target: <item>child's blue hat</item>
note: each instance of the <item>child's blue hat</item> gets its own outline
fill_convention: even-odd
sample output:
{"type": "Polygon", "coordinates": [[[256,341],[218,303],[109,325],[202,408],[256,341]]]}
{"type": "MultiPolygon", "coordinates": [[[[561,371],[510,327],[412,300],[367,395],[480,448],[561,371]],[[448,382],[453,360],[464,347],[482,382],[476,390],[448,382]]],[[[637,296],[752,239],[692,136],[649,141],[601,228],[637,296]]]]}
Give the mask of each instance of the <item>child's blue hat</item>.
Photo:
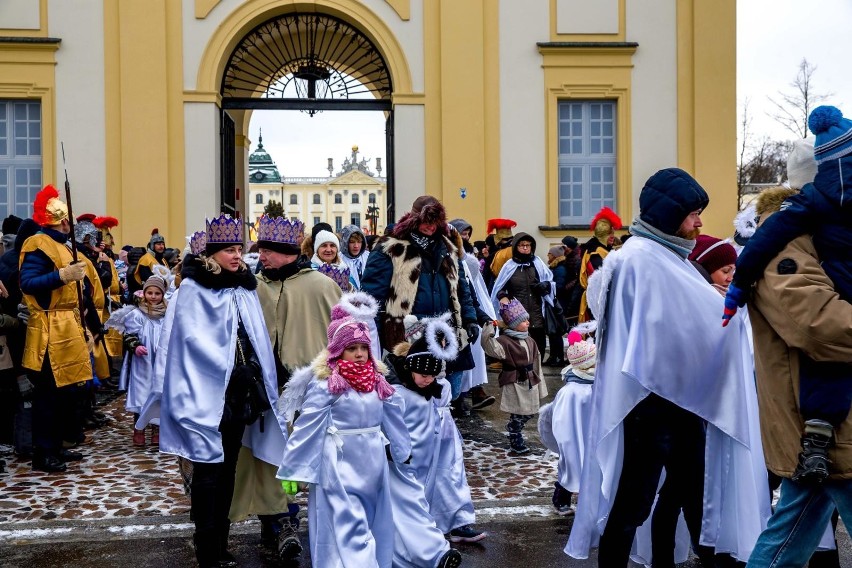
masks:
{"type": "Polygon", "coordinates": [[[808,127],[816,136],[814,156],[818,165],[830,160],[835,160],[852,153],[852,121],[844,118],[840,110],[834,106],[822,105],[812,111],[808,119],[808,127]]]}

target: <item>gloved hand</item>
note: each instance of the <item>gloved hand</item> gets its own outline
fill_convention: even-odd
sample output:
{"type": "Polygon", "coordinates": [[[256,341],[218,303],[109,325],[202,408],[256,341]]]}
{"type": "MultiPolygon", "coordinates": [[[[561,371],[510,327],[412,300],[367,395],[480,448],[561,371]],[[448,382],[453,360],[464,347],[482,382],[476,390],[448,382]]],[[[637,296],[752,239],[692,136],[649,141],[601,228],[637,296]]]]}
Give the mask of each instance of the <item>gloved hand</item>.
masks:
{"type": "Polygon", "coordinates": [[[59,269],[59,276],[63,283],[67,284],[71,282],[80,281],[85,277],[86,271],[86,265],[80,262],[75,262],[59,269]]]}
{"type": "Polygon", "coordinates": [[[30,314],[28,308],[25,304],[22,303],[18,305],[18,312],[17,316],[23,325],[27,325],[30,314]]]}
{"type": "Polygon", "coordinates": [[[143,345],[139,345],[135,348],[134,353],[135,355],[141,357],[141,356],[145,356],[149,353],[148,352],[147,348],[143,345]]]}
{"type": "Polygon", "coordinates": [[[551,281],[544,281],[542,282],[537,282],[531,286],[532,291],[541,296],[545,296],[549,294],[551,290],[551,281]]]}
{"type": "Polygon", "coordinates": [[[479,326],[475,323],[471,323],[466,326],[466,330],[468,337],[468,343],[475,343],[479,336],[481,331],[479,326]]]}
{"type": "Polygon", "coordinates": [[[283,489],[287,495],[296,495],[299,491],[298,482],[294,481],[286,480],[281,480],[282,489],[283,489]]]}
{"type": "Polygon", "coordinates": [[[729,324],[731,319],[736,313],[738,308],[742,307],[746,304],[747,296],[746,292],[739,288],[735,284],[731,283],[728,288],[724,301],[724,308],[722,326],[725,327],[729,324]]]}
{"type": "Polygon", "coordinates": [[[26,375],[19,375],[17,379],[18,386],[22,401],[31,401],[34,393],[34,386],[31,382],[26,375]]]}

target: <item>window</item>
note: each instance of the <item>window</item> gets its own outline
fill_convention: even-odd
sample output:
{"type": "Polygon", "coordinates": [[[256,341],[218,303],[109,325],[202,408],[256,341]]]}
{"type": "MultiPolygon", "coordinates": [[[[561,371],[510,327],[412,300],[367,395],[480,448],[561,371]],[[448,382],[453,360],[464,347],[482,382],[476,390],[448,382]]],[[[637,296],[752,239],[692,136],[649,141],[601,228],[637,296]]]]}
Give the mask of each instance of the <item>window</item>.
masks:
{"type": "Polygon", "coordinates": [[[353,193],[351,197],[351,203],[354,204],[359,204],[359,196],[357,193],[353,193]]]}
{"type": "Polygon", "coordinates": [[[334,195],[334,203],[337,204],[342,204],[342,195],[338,193],[334,195]]]}
{"type": "Polygon", "coordinates": [[[289,201],[290,205],[297,205],[298,203],[298,195],[296,194],[291,194],[290,197],[289,201]]]}
{"type": "Polygon", "coordinates": [[[561,101],[558,105],[558,206],[559,223],[572,225],[585,224],[601,207],[607,206],[616,211],[616,103],[612,101],[561,101]]]}
{"type": "Polygon", "coordinates": [[[342,216],[336,216],[335,219],[335,231],[339,233],[342,229],[342,216]]]}
{"type": "Polygon", "coordinates": [[[320,205],[321,203],[321,198],[320,194],[316,193],[314,194],[313,195],[313,199],[312,203],[315,205],[320,205]]]}
{"type": "Polygon", "coordinates": [[[292,222],[296,222],[298,221],[298,217],[294,216],[291,216],[290,221],[292,222]]]}
{"type": "Polygon", "coordinates": [[[352,213],[351,216],[351,224],[357,226],[355,227],[360,227],[361,218],[361,214],[359,213],[352,213]]]}
{"type": "Polygon", "coordinates": [[[369,204],[375,204],[376,202],[376,194],[374,193],[370,193],[368,197],[368,200],[369,204]]]}
{"type": "Polygon", "coordinates": [[[259,193],[255,195],[255,203],[258,204],[262,204],[264,203],[263,194],[259,193]]]}
{"type": "Polygon", "coordinates": [[[314,216],[313,219],[313,227],[321,222],[321,218],[318,216],[314,216]]]}
{"type": "Polygon", "coordinates": [[[31,216],[32,203],[36,194],[42,187],[42,157],[41,114],[40,103],[35,101],[6,100],[0,102],[0,219],[12,214],[22,218],[27,218],[31,216]]]}

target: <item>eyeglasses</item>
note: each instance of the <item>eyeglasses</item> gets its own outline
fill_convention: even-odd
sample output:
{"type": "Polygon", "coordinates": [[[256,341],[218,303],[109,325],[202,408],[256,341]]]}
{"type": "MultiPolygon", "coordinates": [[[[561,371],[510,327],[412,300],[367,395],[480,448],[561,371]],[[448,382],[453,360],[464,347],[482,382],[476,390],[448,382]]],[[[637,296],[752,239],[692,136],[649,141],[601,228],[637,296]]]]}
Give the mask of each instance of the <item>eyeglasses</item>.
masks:
{"type": "Polygon", "coordinates": [[[519,243],[517,246],[518,249],[524,248],[531,249],[532,247],[531,243],[519,243]]]}

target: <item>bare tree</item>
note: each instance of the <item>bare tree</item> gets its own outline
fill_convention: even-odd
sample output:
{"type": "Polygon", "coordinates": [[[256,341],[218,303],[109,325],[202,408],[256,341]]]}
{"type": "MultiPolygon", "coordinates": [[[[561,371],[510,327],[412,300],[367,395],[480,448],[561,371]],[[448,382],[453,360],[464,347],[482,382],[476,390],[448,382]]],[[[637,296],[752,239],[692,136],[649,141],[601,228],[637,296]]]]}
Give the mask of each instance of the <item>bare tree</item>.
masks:
{"type": "Polygon", "coordinates": [[[751,119],[749,112],[750,99],[745,98],[743,105],[742,119],[740,125],[740,138],[741,142],[739,152],[737,167],[738,203],[742,203],[742,192],[745,185],[748,181],[745,168],[747,152],[750,144],[751,130],[750,131],[751,119]]]}
{"type": "Polygon", "coordinates": [[[829,97],[832,93],[816,94],[813,88],[813,76],[817,68],[803,58],[799,65],[799,69],[795,79],[790,85],[793,90],[787,93],[779,91],[780,101],[768,96],[775,109],[775,113],[768,113],[770,117],[799,138],[805,138],[808,134],[807,120],[811,111],[821,102],[829,97]]]}

